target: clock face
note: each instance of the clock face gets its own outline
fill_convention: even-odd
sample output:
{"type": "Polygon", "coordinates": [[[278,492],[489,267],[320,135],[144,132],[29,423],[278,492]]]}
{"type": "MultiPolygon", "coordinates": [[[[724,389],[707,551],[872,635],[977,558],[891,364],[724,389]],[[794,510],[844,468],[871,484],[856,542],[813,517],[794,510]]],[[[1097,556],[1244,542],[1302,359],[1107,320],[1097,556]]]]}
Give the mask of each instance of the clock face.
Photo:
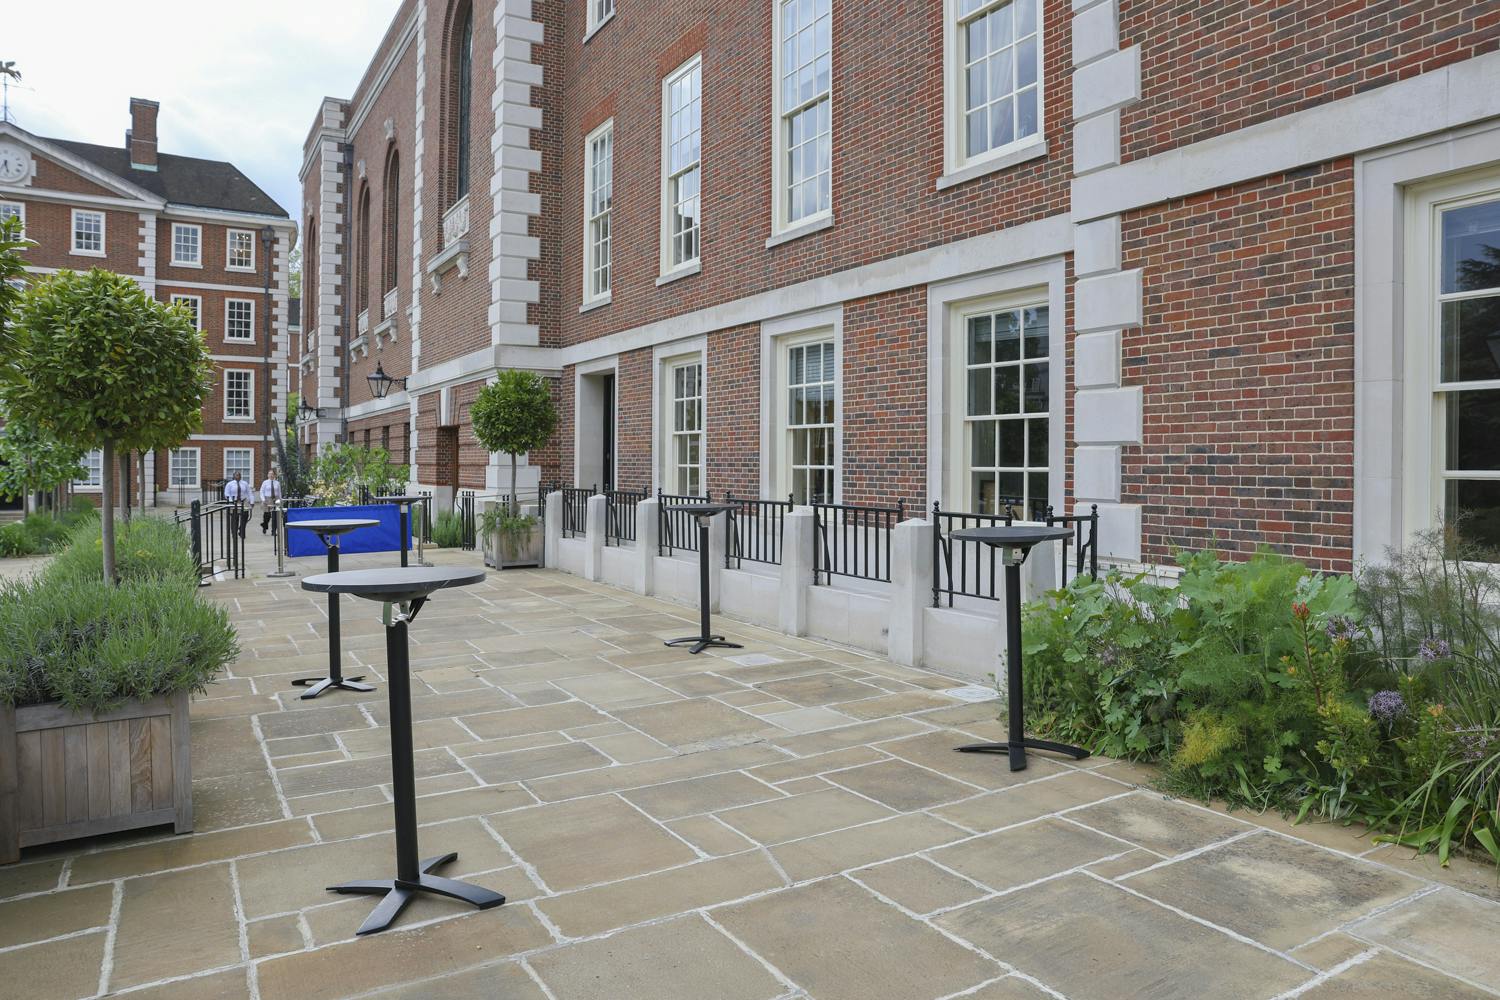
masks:
{"type": "Polygon", "coordinates": [[[0,144],[0,183],[17,183],[27,178],[30,174],[31,162],[28,153],[23,149],[17,146],[9,144],[0,144]]]}

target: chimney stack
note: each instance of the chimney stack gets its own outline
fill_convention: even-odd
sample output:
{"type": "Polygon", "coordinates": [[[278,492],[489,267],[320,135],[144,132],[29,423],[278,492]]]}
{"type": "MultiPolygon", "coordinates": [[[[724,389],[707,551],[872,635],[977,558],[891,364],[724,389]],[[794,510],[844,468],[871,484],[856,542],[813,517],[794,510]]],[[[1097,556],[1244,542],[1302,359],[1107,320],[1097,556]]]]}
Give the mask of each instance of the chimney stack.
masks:
{"type": "Polygon", "coordinates": [[[155,171],[158,163],[157,146],[157,119],[159,108],[158,102],[137,98],[130,98],[131,128],[127,131],[126,142],[132,167],[136,169],[155,171]]]}

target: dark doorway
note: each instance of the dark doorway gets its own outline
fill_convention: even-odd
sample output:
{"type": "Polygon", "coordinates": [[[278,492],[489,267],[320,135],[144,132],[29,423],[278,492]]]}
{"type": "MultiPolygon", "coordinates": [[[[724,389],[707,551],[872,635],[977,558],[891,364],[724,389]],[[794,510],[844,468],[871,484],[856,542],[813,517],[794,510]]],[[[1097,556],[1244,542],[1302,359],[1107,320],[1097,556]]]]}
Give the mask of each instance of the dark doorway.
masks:
{"type": "Polygon", "coordinates": [[[455,491],[459,485],[459,461],[458,426],[445,426],[437,428],[437,485],[452,487],[455,491]]]}
{"type": "Polygon", "coordinates": [[[615,414],[616,376],[612,373],[604,376],[602,380],[603,399],[602,414],[602,430],[601,439],[603,443],[602,467],[603,471],[601,486],[605,489],[613,489],[615,484],[615,454],[616,450],[615,431],[615,414]]]}

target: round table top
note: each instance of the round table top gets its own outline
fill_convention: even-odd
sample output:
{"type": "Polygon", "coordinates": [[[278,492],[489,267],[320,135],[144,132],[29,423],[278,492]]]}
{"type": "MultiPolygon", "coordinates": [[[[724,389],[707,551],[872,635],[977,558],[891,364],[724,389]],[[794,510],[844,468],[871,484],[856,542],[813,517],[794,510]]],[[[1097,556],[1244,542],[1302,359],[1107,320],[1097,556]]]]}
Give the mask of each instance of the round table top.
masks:
{"type": "Polygon", "coordinates": [[[378,526],[380,521],[372,519],[307,519],[303,520],[288,520],[287,525],[288,529],[309,530],[325,535],[336,535],[350,532],[365,527],[378,526]]]}
{"type": "Polygon", "coordinates": [[[383,496],[372,498],[377,502],[381,503],[400,504],[414,503],[429,500],[430,498],[424,495],[414,495],[410,496],[400,495],[394,496],[383,496]]]}
{"type": "Polygon", "coordinates": [[[685,513],[697,516],[713,516],[723,512],[735,509],[737,505],[722,503],[706,503],[670,504],[664,508],[667,512],[678,513],[685,513]]]}
{"type": "Polygon", "coordinates": [[[468,567],[390,567],[325,573],[302,579],[302,589],[320,593],[345,594],[385,602],[403,602],[426,596],[436,590],[466,586],[483,581],[487,575],[483,569],[468,567]]]}
{"type": "Polygon", "coordinates": [[[950,536],[953,540],[978,542],[997,547],[1029,548],[1039,543],[1067,538],[1073,536],[1073,529],[1063,526],[1027,525],[1016,525],[1010,526],[997,525],[993,526],[960,529],[952,532],[950,536]]]}

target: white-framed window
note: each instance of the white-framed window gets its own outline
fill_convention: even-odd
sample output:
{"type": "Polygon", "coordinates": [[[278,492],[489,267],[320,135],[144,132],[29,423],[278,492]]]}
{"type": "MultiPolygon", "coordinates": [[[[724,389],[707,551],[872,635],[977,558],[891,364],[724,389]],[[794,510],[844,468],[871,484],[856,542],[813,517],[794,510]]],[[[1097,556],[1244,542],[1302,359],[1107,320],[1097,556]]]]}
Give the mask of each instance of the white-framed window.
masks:
{"type": "Polygon", "coordinates": [[[228,229],[226,240],[226,269],[234,271],[254,271],[256,266],[256,246],[257,234],[250,230],[228,229]]]}
{"type": "Polygon", "coordinates": [[[103,461],[102,450],[97,449],[89,451],[82,456],[79,464],[85,471],[84,477],[77,480],[73,484],[75,488],[90,489],[97,489],[102,487],[103,470],[103,461]]]}
{"type": "Polygon", "coordinates": [[[235,473],[239,473],[245,482],[255,489],[254,476],[254,449],[242,447],[226,447],[223,452],[223,479],[232,479],[235,473]]]}
{"type": "Polygon", "coordinates": [[[253,420],[254,374],[253,369],[225,369],[224,418],[228,420],[237,421],[253,420]]]}
{"type": "Polygon", "coordinates": [[[182,305],[187,308],[191,315],[195,328],[201,331],[203,329],[202,316],[201,296],[174,293],[170,297],[170,305],[182,305]]]}
{"type": "Polygon", "coordinates": [[[105,217],[104,212],[82,209],[72,209],[72,239],[71,252],[77,255],[104,257],[105,217]]]}
{"type": "Polygon", "coordinates": [[[703,364],[700,357],[667,365],[668,407],[668,491],[681,495],[697,496],[702,494],[704,443],[704,397],[703,364]]]}
{"type": "Polygon", "coordinates": [[[21,233],[24,237],[25,229],[25,204],[20,202],[0,200],[0,223],[13,218],[20,220],[21,233]]]}
{"type": "Polygon", "coordinates": [[[200,464],[201,450],[195,447],[172,449],[169,453],[169,486],[176,488],[187,488],[196,489],[200,487],[200,464]]]}
{"type": "Polygon", "coordinates": [[[1039,143],[1043,108],[1042,55],[1042,29],[1038,0],[946,0],[945,44],[945,87],[947,164],[949,171],[1003,157],[1008,153],[1039,143]]]}
{"type": "Polygon", "coordinates": [[[964,406],[962,439],[959,443],[965,469],[964,510],[976,513],[1005,514],[1032,520],[1043,517],[1049,500],[1051,392],[1050,387],[1050,308],[1045,303],[1014,306],[974,306],[959,312],[963,374],[958,383],[964,406]]]}
{"type": "Polygon", "coordinates": [[[586,0],[587,10],[587,20],[586,31],[590,35],[615,15],[615,0],[586,0]]]}
{"type": "Polygon", "coordinates": [[[662,274],[697,264],[700,256],[701,112],[702,56],[695,56],[663,80],[663,221],[662,274]]]}
{"type": "Polygon", "coordinates": [[[251,299],[239,299],[231,298],[225,300],[225,341],[248,342],[254,340],[255,314],[255,302],[251,299]]]}
{"type": "Polygon", "coordinates": [[[1447,191],[1450,197],[1423,202],[1419,232],[1425,230],[1427,252],[1414,254],[1421,311],[1408,336],[1405,353],[1407,384],[1418,387],[1408,398],[1408,411],[1418,424],[1430,414],[1430,427],[1417,427],[1416,454],[1430,456],[1427,463],[1417,462],[1405,491],[1414,511],[1432,511],[1440,520],[1457,526],[1462,538],[1500,551],[1500,182],[1500,180],[1492,176],[1447,191]]]}
{"type": "Polygon", "coordinates": [[[202,267],[202,227],[194,224],[174,223],[172,227],[172,264],[176,266],[195,267],[202,267]]]}
{"type": "Polygon", "coordinates": [[[586,305],[607,300],[611,291],[611,269],[613,162],[613,119],[591,132],[585,142],[585,228],[584,251],[584,300],[586,305]]]}
{"type": "Polygon", "coordinates": [[[774,101],[776,110],[773,175],[775,204],[772,216],[777,230],[803,225],[831,215],[831,0],[776,0],[774,101]]]}
{"type": "Polygon", "coordinates": [[[835,344],[831,335],[824,335],[786,341],[784,359],[785,453],[789,487],[794,503],[834,503],[837,475],[836,434],[837,429],[835,344]]]}

